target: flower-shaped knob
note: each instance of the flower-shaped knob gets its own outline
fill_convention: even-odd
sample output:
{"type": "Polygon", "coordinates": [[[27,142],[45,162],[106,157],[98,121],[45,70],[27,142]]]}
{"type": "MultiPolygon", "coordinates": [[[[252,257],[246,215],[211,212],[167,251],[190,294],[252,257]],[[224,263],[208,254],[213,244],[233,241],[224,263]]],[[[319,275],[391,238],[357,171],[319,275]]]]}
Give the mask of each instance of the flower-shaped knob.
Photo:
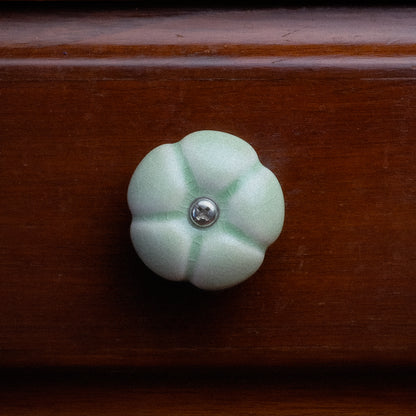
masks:
{"type": "Polygon", "coordinates": [[[133,244],[142,261],[155,273],[170,280],[187,281],[202,289],[214,290],[227,288],[242,282],[254,273],[262,264],[267,247],[276,240],[282,229],[284,217],[284,198],[279,182],[273,173],[261,164],[255,151],[248,143],[233,135],[216,131],[198,131],[187,136],[177,143],[162,145],[154,149],[140,162],[131,179],[128,190],[128,203],[133,217],[130,230],[133,244]]]}

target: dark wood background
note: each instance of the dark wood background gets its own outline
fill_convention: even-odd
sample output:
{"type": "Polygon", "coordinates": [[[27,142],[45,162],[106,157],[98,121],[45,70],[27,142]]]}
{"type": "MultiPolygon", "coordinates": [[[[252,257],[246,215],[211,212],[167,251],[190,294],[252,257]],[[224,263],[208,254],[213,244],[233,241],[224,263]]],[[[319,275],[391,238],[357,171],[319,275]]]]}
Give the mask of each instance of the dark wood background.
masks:
{"type": "MultiPolygon", "coordinates": [[[[185,368],[245,369],[335,367],[413,368],[416,362],[416,155],[415,10],[367,10],[149,11],[133,10],[87,13],[59,10],[52,13],[8,11],[0,16],[0,347],[0,366],[10,368],[148,368],[181,372],[185,368]],[[155,276],[140,262],[129,241],[130,216],[126,201],[127,185],[137,163],[156,145],[180,140],[189,132],[209,128],[232,133],[252,143],[263,163],[277,174],[286,198],[286,220],[282,235],[269,250],[260,272],[240,286],[220,293],[205,293],[186,285],[170,283],[155,276]]],[[[408,388],[395,390],[394,397],[409,409],[411,393],[408,388]]],[[[368,399],[378,389],[375,385],[360,404],[388,409],[380,401],[368,399]]],[[[280,389],[270,380],[263,383],[265,394],[280,389]]],[[[176,385],[187,386],[183,381],[170,383],[170,394],[177,394],[176,385]]],[[[317,385],[315,394],[330,394],[328,388],[317,385]]],[[[320,408],[323,403],[311,400],[305,406],[320,408]]],[[[244,387],[228,390],[232,398],[244,387]]],[[[289,383],[289,389],[292,393],[301,387],[289,383]]],[[[40,399],[39,410],[48,404],[40,399]]],[[[217,384],[211,381],[211,394],[217,384]]]]}

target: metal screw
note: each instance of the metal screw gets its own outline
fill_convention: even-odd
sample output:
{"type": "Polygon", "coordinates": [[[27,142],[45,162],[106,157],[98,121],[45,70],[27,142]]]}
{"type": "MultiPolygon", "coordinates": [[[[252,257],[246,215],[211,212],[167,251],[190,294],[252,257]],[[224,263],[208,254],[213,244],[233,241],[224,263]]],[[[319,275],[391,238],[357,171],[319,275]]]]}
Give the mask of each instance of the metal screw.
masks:
{"type": "Polygon", "coordinates": [[[189,211],[189,215],[192,222],[199,227],[208,227],[214,224],[218,218],[219,214],[219,209],[215,202],[210,199],[206,197],[201,197],[192,202],[189,211]]]}

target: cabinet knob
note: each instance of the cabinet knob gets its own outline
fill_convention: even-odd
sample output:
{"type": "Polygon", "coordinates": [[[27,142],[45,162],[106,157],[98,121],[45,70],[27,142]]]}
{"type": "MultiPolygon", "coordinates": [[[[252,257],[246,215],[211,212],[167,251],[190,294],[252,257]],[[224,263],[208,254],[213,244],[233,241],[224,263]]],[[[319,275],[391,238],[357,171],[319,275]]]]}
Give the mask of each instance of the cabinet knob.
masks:
{"type": "Polygon", "coordinates": [[[255,151],[247,142],[231,134],[208,130],[191,133],[177,143],[158,146],[145,156],[135,170],[128,188],[128,202],[132,217],[130,232],[133,245],[140,258],[156,274],[173,281],[188,281],[201,289],[212,290],[224,289],[240,283],[255,273],[262,264],[267,247],[276,240],[282,229],[284,218],[284,199],[280,184],[274,174],[261,164],[255,151]]]}

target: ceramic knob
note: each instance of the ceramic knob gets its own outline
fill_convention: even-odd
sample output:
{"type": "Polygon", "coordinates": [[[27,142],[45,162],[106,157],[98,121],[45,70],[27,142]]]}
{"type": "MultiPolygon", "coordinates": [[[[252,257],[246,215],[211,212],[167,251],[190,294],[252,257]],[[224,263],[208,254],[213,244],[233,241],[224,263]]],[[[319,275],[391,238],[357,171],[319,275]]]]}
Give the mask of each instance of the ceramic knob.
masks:
{"type": "Polygon", "coordinates": [[[131,179],[128,189],[128,203],[132,214],[131,239],[136,251],[144,263],[156,274],[173,281],[187,281],[202,289],[213,290],[224,289],[240,283],[255,273],[262,264],[267,247],[276,240],[282,229],[284,218],[284,199],[280,184],[274,174],[261,164],[255,151],[247,142],[233,135],[217,131],[199,131],[188,135],[177,143],[160,145],[147,154],[137,167],[131,179]]]}

